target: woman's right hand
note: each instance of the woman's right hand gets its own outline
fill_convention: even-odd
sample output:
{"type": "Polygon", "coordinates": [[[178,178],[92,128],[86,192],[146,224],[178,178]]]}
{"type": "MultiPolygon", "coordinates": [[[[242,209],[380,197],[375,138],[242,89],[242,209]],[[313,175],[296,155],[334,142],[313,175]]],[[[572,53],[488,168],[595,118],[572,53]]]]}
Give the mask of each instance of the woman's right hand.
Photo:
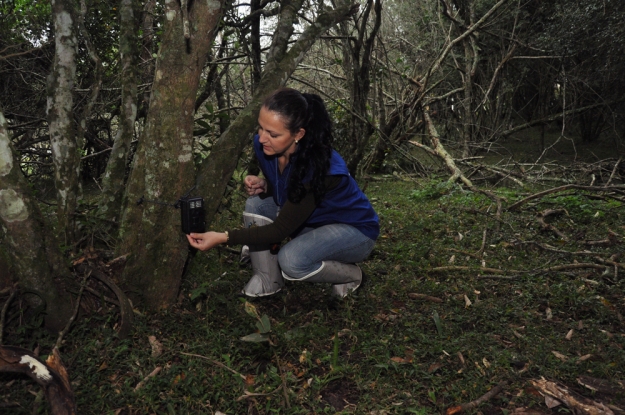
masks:
{"type": "Polygon", "coordinates": [[[253,196],[267,191],[267,182],[263,179],[253,175],[247,175],[244,180],[245,189],[249,196],[253,196]]]}

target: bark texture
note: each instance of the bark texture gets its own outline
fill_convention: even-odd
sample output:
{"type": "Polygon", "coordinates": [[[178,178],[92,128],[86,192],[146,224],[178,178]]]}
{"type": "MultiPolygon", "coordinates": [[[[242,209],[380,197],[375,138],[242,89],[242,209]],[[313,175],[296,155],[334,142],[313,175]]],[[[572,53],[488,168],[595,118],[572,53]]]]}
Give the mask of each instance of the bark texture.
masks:
{"type": "Polygon", "coordinates": [[[134,133],[134,126],[137,114],[137,85],[135,67],[137,52],[135,45],[137,41],[134,26],[134,13],[133,0],[121,0],[120,5],[120,58],[122,70],[121,75],[122,92],[121,97],[121,106],[119,127],[102,181],[103,191],[97,212],[104,218],[110,221],[117,221],[121,213],[121,208],[126,170],[126,163],[129,153],[131,143],[134,133]]]}
{"type": "Polygon", "coordinates": [[[55,183],[57,199],[59,231],[65,235],[66,241],[71,241],[73,237],[73,216],[76,207],[79,183],[80,157],[73,117],[73,92],[76,69],[76,63],[75,59],[77,47],[75,16],[72,0],[53,0],[51,3],[55,37],[55,54],[53,68],[48,79],[48,92],[47,115],[48,119],[53,163],[55,170],[55,183]]]}
{"type": "MultiPolygon", "coordinates": [[[[251,135],[257,122],[258,114],[263,98],[274,90],[284,85],[303,58],[305,54],[318,38],[331,27],[356,11],[357,7],[349,0],[342,0],[337,3],[335,8],[319,15],[316,21],[310,24],[290,49],[286,51],[288,40],[285,33],[275,33],[270,55],[276,58],[272,61],[268,61],[257,89],[250,102],[213,146],[211,157],[207,158],[201,166],[198,182],[198,187],[206,202],[207,224],[211,221],[220,204],[228,182],[237,166],[239,157],[245,146],[251,142],[251,135]]],[[[290,8],[284,8],[277,28],[292,32],[293,23],[287,24],[283,23],[294,16],[290,8]]]]}
{"type": "MultiPolygon", "coordinates": [[[[66,284],[69,277],[69,272],[50,227],[45,222],[37,204],[32,199],[29,186],[20,169],[11,145],[4,116],[0,112],[0,223],[3,235],[2,244],[6,247],[5,251],[10,255],[10,260],[17,279],[23,289],[37,293],[39,297],[27,296],[33,306],[37,306],[45,302],[47,308],[46,327],[57,331],[63,327],[72,314],[71,297],[63,288],[66,284]]],[[[7,270],[2,269],[2,274],[7,270]]]]}
{"type": "Polygon", "coordinates": [[[220,1],[192,2],[188,14],[190,25],[190,36],[187,40],[183,33],[183,18],[179,3],[173,0],[166,0],[164,11],[165,15],[161,47],[158,54],[154,81],[145,128],[137,149],[127,187],[126,202],[120,232],[122,240],[118,249],[120,254],[131,253],[121,279],[133,299],[142,299],[148,308],[155,309],[166,307],[176,299],[188,250],[188,244],[180,230],[180,212],[172,208],[154,204],[145,204],[137,206],[136,202],[142,195],[147,199],[156,199],[174,202],[193,185],[194,171],[192,148],[193,141],[194,107],[201,74],[212,43],[215,28],[219,21],[222,5],[220,1]]]}

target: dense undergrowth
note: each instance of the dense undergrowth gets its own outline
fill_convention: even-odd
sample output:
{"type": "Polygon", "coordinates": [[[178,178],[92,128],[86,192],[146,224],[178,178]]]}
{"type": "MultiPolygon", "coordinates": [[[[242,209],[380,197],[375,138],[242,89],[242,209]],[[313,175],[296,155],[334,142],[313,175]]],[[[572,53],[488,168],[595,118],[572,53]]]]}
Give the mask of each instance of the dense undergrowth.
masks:
{"type": "MultiPolygon", "coordinates": [[[[569,413],[563,406],[550,409],[528,381],[542,377],[568,385],[589,397],[594,394],[576,383],[579,376],[625,380],[625,328],[622,315],[625,309],[625,272],[600,262],[624,251],[625,211],[622,202],[579,191],[554,194],[525,203],[517,212],[504,211],[499,220],[494,217],[496,207],[490,198],[443,182],[403,180],[390,176],[363,183],[381,219],[382,234],[372,256],[362,265],[369,283],[344,301],[334,301],[324,285],[288,283],[284,292],[248,304],[236,295],[252,273],[231,249],[220,249],[198,254],[190,265],[177,305],[159,314],[136,313],[134,334],[123,341],[116,337],[117,308],[102,301],[102,308],[83,316],[75,324],[60,351],[67,363],[80,414],[301,414],[324,413],[383,414],[432,414],[476,399],[504,380],[508,382],[500,393],[471,412],[504,415],[522,407],[545,413],[569,413]],[[259,330],[267,332],[270,342],[244,342],[241,338],[259,330]],[[553,228],[541,226],[536,216],[547,209],[563,211],[544,218],[553,228]],[[269,318],[258,321],[252,310],[269,318]],[[136,389],[157,367],[161,369],[136,389]]],[[[48,412],[36,385],[24,377],[0,376],[0,413],[27,414],[48,412]]],[[[39,331],[37,321],[17,321],[14,315],[6,326],[5,342],[47,354],[56,339],[39,331]]],[[[243,197],[238,193],[231,208],[220,215],[215,230],[238,223],[243,197]]],[[[505,199],[504,207],[530,194],[526,191],[499,188],[492,191],[505,199]]],[[[623,395],[600,397],[623,408],[623,395]]]]}

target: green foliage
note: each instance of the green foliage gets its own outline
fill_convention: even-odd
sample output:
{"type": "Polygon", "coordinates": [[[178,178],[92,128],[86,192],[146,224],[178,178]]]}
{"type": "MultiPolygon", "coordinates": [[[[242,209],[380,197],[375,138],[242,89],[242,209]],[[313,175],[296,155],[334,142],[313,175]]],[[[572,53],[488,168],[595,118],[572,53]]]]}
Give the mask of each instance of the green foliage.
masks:
{"type": "Polygon", "coordinates": [[[427,201],[436,200],[446,195],[449,195],[457,191],[461,190],[458,184],[452,182],[446,181],[430,181],[423,187],[417,190],[413,190],[411,193],[411,197],[417,201],[427,201]]]}

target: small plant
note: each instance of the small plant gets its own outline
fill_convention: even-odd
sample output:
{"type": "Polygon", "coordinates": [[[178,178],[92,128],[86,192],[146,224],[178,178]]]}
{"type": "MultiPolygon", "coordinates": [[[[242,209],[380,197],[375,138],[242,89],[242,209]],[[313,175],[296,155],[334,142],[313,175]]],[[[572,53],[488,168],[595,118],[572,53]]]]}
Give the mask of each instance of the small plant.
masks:
{"type": "Polygon", "coordinates": [[[249,342],[269,342],[271,346],[273,344],[270,338],[269,334],[271,330],[271,324],[268,316],[264,314],[260,316],[255,306],[252,304],[246,301],[244,305],[245,310],[247,314],[253,317],[257,320],[256,325],[258,331],[248,335],[241,337],[241,340],[249,342]]]}

